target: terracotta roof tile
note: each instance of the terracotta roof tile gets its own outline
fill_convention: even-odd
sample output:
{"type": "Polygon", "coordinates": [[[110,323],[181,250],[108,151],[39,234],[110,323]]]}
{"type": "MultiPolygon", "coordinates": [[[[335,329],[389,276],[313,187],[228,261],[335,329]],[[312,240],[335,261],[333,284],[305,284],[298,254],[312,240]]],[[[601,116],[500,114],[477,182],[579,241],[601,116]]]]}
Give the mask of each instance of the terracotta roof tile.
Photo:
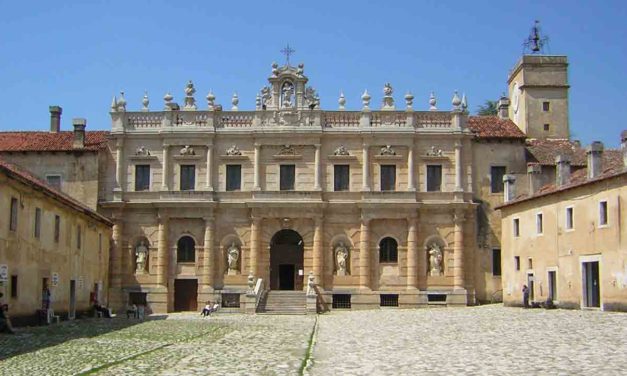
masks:
{"type": "Polygon", "coordinates": [[[71,130],[57,133],[45,132],[0,132],[0,152],[15,151],[70,151],[74,150],[93,151],[97,151],[106,148],[107,142],[107,135],[110,133],[106,131],[87,131],[85,137],[85,147],[81,149],[74,149],[73,144],[74,134],[71,130]]]}
{"type": "Polygon", "coordinates": [[[496,116],[469,116],[467,124],[469,129],[479,138],[496,138],[519,139],[524,139],[526,136],[510,119],[501,119],[496,116]]]}
{"type": "Polygon", "coordinates": [[[567,155],[571,161],[571,166],[582,167],[586,165],[586,154],[585,149],[580,146],[578,142],[573,142],[566,139],[552,139],[544,140],[530,139],[526,141],[527,147],[527,160],[530,162],[535,162],[544,165],[555,165],[555,158],[559,155],[567,155]]]}
{"type": "Polygon", "coordinates": [[[0,158],[0,170],[9,176],[20,181],[25,184],[35,189],[40,191],[58,201],[68,206],[109,226],[114,225],[111,221],[102,215],[66,194],[57,190],[42,180],[32,174],[28,171],[6,161],[0,158]]]}

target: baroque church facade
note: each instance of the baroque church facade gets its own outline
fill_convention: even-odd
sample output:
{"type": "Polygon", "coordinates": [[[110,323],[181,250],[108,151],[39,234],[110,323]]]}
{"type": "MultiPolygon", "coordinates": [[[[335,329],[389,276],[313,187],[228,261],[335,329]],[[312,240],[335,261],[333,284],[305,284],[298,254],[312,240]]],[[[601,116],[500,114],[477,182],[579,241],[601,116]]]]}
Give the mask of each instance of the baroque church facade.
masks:
{"type": "MultiPolygon", "coordinates": [[[[384,85],[382,103],[373,103],[368,92],[363,92],[361,111],[346,111],[342,94],[337,111],[321,110],[319,97],[310,86],[302,64],[297,66],[273,64],[268,83],[257,96],[255,111],[241,111],[235,94],[230,111],[223,110],[210,92],[206,104],[196,102],[193,82],[186,84],[184,102],[179,105],[169,93],[164,98],[163,110],[151,111],[146,96],[141,111],[127,111],[125,97],[114,98],[111,108],[110,159],[106,181],[101,190],[100,209],[113,220],[113,247],[111,251],[110,300],[114,308],[130,302],[145,303],[155,312],[194,310],[209,299],[240,311],[256,311],[278,291],[296,291],[294,298],[305,304],[304,290],[319,310],[350,307],[354,309],[384,306],[416,307],[431,304],[463,305],[500,300],[500,220],[491,207],[502,202],[502,175],[526,170],[525,135],[510,119],[509,98],[499,100],[499,116],[473,117],[468,114],[465,96],[454,94],[447,110],[440,110],[432,94],[427,111],[414,110],[413,95],[407,94],[401,104],[395,100],[392,85],[384,85]]],[[[565,69],[565,60],[556,66],[544,61],[527,63],[524,57],[520,64],[529,76],[535,71],[565,69]]],[[[523,104],[521,111],[533,112],[532,106],[523,104]]],[[[515,101],[528,104],[529,95],[515,101]]],[[[518,97],[523,91],[512,85],[518,97]]],[[[554,125],[567,129],[567,123],[554,125]]]]}

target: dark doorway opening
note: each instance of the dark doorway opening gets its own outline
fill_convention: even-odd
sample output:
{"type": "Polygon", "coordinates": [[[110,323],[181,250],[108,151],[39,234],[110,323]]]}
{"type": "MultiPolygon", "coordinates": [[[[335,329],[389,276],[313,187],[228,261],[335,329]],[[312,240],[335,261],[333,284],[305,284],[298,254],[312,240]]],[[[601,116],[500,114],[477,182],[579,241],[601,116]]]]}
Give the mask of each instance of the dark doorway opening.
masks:
{"type": "Polygon", "coordinates": [[[303,265],[304,249],[302,237],[296,231],[289,229],[285,229],[277,232],[273,237],[270,246],[270,289],[275,290],[303,290],[303,265]]]}
{"type": "Polygon", "coordinates": [[[197,311],[197,295],[198,283],[196,279],[176,279],[174,285],[174,312],[187,311],[197,311]]]}
{"type": "Polygon", "coordinates": [[[598,260],[593,262],[582,262],[583,296],[583,307],[600,307],[600,291],[599,264],[598,260]]]}

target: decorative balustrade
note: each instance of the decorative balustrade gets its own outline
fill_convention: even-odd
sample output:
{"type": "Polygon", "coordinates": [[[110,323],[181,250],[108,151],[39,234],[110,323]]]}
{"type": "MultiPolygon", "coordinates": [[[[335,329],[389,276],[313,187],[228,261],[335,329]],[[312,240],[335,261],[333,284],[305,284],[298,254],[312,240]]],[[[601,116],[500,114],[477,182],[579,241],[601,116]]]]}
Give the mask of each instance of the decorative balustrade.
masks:
{"type": "Polygon", "coordinates": [[[162,126],[162,121],[164,116],[164,112],[153,112],[149,113],[128,113],[126,118],[128,127],[134,129],[158,128],[162,126]]]}
{"type": "Polygon", "coordinates": [[[255,116],[255,112],[224,112],[222,113],[218,113],[216,128],[243,128],[252,127],[255,116]]]}
{"type": "Polygon", "coordinates": [[[433,129],[442,128],[451,128],[451,118],[452,116],[450,112],[433,112],[419,112],[415,113],[415,123],[417,128],[433,129]]]}
{"type": "Polygon", "coordinates": [[[391,112],[373,112],[371,119],[371,127],[407,127],[407,114],[404,112],[391,112]]]}
{"type": "Polygon", "coordinates": [[[359,127],[361,114],[360,112],[331,111],[325,111],[324,114],[324,127],[327,128],[357,127],[359,127]]]}

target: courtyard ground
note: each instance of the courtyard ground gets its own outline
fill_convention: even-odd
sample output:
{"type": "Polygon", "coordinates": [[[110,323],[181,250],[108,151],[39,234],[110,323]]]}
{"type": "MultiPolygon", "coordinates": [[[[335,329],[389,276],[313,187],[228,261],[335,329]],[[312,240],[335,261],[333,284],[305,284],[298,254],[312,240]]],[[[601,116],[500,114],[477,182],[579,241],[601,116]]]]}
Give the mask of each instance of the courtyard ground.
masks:
{"type": "Polygon", "coordinates": [[[587,374],[620,375],[627,369],[627,314],[591,311],[543,310],[526,310],[493,305],[477,307],[405,310],[389,309],[332,313],[318,316],[288,316],[220,314],[204,319],[190,313],[155,316],[143,322],[125,318],[80,320],[47,327],[19,328],[14,336],[0,335],[0,375],[72,375],[76,374],[131,375],[275,375],[308,374],[312,375],[487,374],[587,374]]]}

